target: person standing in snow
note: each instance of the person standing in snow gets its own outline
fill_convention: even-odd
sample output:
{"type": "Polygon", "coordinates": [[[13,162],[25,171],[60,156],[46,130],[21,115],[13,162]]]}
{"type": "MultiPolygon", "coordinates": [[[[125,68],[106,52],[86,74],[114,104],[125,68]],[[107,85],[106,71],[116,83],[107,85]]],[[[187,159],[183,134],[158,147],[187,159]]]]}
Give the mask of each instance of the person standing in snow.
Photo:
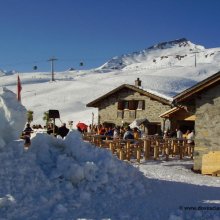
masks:
{"type": "Polygon", "coordinates": [[[68,134],[69,130],[70,129],[66,128],[66,123],[61,124],[63,125],[58,129],[58,135],[59,135],[63,138],[68,134]]]}
{"type": "Polygon", "coordinates": [[[51,135],[52,134],[54,134],[55,138],[57,136],[58,132],[58,126],[54,125],[56,124],[50,123],[47,128],[47,133],[51,135]]]}
{"type": "Polygon", "coordinates": [[[25,142],[24,144],[27,148],[28,147],[31,145],[31,139],[30,141],[31,133],[33,133],[33,129],[31,128],[29,123],[28,123],[23,131],[23,134],[22,134],[24,138],[25,142]]]}
{"type": "Polygon", "coordinates": [[[33,129],[31,128],[29,123],[28,123],[23,131],[24,135],[26,135],[30,136],[33,131],[33,129]]]}

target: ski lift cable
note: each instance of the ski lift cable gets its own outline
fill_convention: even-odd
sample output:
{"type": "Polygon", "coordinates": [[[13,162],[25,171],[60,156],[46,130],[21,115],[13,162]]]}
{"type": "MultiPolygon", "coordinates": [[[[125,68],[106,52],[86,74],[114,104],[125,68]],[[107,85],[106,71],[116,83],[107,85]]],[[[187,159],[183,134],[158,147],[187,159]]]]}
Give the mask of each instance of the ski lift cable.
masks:
{"type": "MultiPolygon", "coordinates": [[[[47,62],[46,59],[41,59],[43,60],[23,61],[12,63],[7,63],[2,66],[6,67],[11,67],[15,66],[24,65],[38,64],[47,62]]],[[[85,63],[85,61],[98,61],[103,59],[103,57],[94,58],[94,57],[81,58],[65,58],[65,57],[58,60],[62,62],[66,62],[70,61],[68,62],[75,61],[81,63],[85,63]]]]}

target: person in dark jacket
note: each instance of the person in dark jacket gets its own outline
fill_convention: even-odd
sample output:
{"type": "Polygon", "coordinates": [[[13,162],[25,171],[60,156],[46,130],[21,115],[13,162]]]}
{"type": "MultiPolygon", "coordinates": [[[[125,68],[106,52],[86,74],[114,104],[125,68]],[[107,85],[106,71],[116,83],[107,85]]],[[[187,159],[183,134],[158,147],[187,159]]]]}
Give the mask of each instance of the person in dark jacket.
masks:
{"type": "Polygon", "coordinates": [[[134,136],[132,131],[130,127],[129,126],[126,128],[126,132],[124,134],[123,139],[125,140],[130,139],[134,139],[134,136]]]}
{"type": "Polygon", "coordinates": [[[59,135],[63,138],[68,134],[69,130],[70,129],[66,128],[66,123],[62,123],[64,124],[58,129],[58,135],[59,135]]]}
{"type": "Polygon", "coordinates": [[[33,131],[33,129],[31,128],[29,123],[28,123],[23,131],[24,135],[26,135],[30,136],[33,131]]]}
{"type": "Polygon", "coordinates": [[[31,133],[33,133],[33,129],[31,127],[29,123],[28,123],[22,133],[25,141],[24,145],[27,147],[29,147],[31,143],[30,136],[31,138],[31,133]]]}

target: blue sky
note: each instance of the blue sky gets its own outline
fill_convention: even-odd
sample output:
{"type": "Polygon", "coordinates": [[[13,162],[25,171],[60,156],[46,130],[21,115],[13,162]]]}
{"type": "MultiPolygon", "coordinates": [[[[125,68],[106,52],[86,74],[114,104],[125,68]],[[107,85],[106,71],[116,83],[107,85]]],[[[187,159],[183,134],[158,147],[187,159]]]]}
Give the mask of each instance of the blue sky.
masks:
{"type": "Polygon", "coordinates": [[[100,66],[113,57],[142,50],[160,42],[173,40],[184,37],[196,44],[204,45],[207,48],[216,47],[220,47],[220,19],[219,14],[220,4],[220,0],[6,0],[0,0],[0,69],[7,70],[16,70],[22,72],[33,71],[33,66],[37,66],[39,71],[50,71],[50,63],[46,61],[54,55],[58,60],[55,64],[55,71],[59,71],[66,70],[72,67],[76,69],[87,69],[100,66]],[[84,63],[83,67],[78,66],[80,62],[84,63]]]}

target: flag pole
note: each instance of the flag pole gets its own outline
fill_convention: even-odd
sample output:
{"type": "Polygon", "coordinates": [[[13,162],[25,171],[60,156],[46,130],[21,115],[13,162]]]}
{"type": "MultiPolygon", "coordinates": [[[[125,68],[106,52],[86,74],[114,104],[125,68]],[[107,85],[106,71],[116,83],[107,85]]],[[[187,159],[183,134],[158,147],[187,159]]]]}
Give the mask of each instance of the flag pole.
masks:
{"type": "Polygon", "coordinates": [[[21,89],[22,91],[21,83],[19,75],[17,77],[17,99],[20,103],[21,101],[21,89]]]}

